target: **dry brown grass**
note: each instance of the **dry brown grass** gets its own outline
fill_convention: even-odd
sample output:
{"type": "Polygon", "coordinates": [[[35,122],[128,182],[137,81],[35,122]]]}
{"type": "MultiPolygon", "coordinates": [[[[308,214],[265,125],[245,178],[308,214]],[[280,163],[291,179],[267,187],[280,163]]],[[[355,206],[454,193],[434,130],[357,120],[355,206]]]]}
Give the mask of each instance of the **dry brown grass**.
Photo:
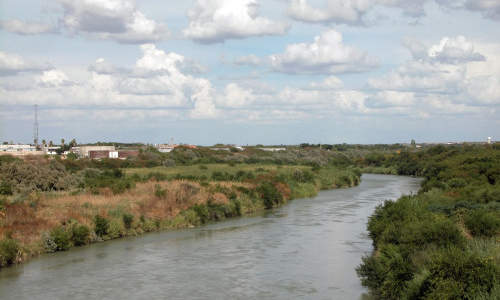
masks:
{"type": "MultiPolygon", "coordinates": [[[[224,194],[210,192],[210,186],[206,187],[200,186],[197,182],[181,181],[137,183],[136,187],[121,194],[115,195],[108,189],[102,189],[98,195],[87,193],[76,195],[71,195],[67,193],[61,193],[54,195],[42,195],[37,199],[36,206],[25,203],[7,204],[4,216],[0,216],[0,238],[10,234],[23,245],[32,245],[40,242],[42,234],[72,219],[92,227],[95,214],[106,216],[113,210],[120,209],[132,214],[138,218],[142,216],[151,219],[164,219],[173,218],[182,211],[196,204],[206,203],[209,199],[215,203],[228,203],[228,199],[224,194]],[[162,197],[155,196],[155,191],[158,187],[166,191],[166,195],[162,197]]],[[[220,186],[230,188],[236,185],[240,186],[251,187],[249,183],[217,182],[220,186]]]]}

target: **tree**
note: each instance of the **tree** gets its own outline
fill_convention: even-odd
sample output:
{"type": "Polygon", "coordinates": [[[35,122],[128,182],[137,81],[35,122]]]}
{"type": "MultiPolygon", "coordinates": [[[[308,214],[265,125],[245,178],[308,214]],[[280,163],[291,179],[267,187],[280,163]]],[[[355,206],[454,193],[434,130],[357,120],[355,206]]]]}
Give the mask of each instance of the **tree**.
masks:
{"type": "Polygon", "coordinates": [[[77,145],[76,139],[72,139],[69,144],[70,149],[72,147],[78,146],[77,145]]]}
{"type": "Polygon", "coordinates": [[[46,144],[46,140],[44,139],[42,139],[42,145],[45,146],[46,144]]]}
{"type": "Polygon", "coordinates": [[[53,141],[51,141],[53,140],[49,141],[49,147],[52,147],[53,145],[53,141]]]}
{"type": "Polygon", "coordinates": [[[416,143],[414,139],[411,140],[411,145],[412,147],[416,147],[416,143]]]}
{"type": "Polygon", "coordinates": [[[63,148],[65,144],[65,140],[63,137],[61,140],[61,145],[63,148]]]}

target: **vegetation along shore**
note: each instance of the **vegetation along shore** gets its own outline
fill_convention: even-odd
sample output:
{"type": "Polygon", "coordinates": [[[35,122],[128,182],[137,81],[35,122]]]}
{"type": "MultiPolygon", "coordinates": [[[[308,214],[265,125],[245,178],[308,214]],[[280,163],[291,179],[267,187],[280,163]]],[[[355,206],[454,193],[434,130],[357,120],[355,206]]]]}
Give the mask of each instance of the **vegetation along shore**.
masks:
{"type": "MultiPolygon", "coordinates": [[[[137,159],[128,161],[108,159],[98,161],[85,159],[80,160],[70,159],[64,160],[34,157],[23,160],[6,156],[0,157],[0,266],[4,267],[11,264],[24,262],[30,258],[48,252],[64,251],[76,246],[82,246],[97,242],[154,231],[191,227],[231,217],[247,215],[282,205],[291,199],[315,196],[319,190],[354,186],[359,183],[361,173],[355,167],[341,168],[298,160],[287,165],[272,162],[230,163],[185,158],[181,150],[175,154],[161,154],[149,149],[142,152],[137,159]]],[[[193,150],[185,149],[192,156],[193,150]]]]}

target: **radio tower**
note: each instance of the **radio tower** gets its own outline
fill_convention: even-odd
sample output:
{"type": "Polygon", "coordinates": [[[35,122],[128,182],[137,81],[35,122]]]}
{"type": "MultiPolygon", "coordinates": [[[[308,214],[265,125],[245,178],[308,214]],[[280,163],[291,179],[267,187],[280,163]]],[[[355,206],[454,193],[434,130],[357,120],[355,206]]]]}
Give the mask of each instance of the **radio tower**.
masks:
{"type": "Polygon", "coordinates": [[[34,114],[35,112],[34,118],[34,122],[33,135],[35,147],[38,149],[38,135],[39,131],[38,116],[38,106],[36,103],[34,106],[34,114]]]}

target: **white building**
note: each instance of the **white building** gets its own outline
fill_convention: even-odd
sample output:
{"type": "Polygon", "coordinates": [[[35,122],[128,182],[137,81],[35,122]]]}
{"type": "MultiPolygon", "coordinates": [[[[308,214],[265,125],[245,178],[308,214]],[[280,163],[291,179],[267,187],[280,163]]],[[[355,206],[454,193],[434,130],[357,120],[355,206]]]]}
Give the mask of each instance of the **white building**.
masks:
{"type": "Polygon", "coordinates": [[[282,147],[278,148],[258,148],[258,149],[269,152],[273,152],[286,151],[286,148],[282,147]]]}
{"type": "Polygon", "coordinates": [[[10,144],[6,145],[0,145],[0,151],[5,152],[15,152],[13,153],[22,152],[35,152],[36,150],[36,146],[34,146],[26,144],[10,144]]]}
{"type": "Polygon", "coordinates": [[[71,148],[71,152],[72,152],[80,156],[80,157],[87,158],[89,157],[89,152],[92,151],[115,151],[115,146],[79,146],[77,147],[73,147],[71,148]]]}

